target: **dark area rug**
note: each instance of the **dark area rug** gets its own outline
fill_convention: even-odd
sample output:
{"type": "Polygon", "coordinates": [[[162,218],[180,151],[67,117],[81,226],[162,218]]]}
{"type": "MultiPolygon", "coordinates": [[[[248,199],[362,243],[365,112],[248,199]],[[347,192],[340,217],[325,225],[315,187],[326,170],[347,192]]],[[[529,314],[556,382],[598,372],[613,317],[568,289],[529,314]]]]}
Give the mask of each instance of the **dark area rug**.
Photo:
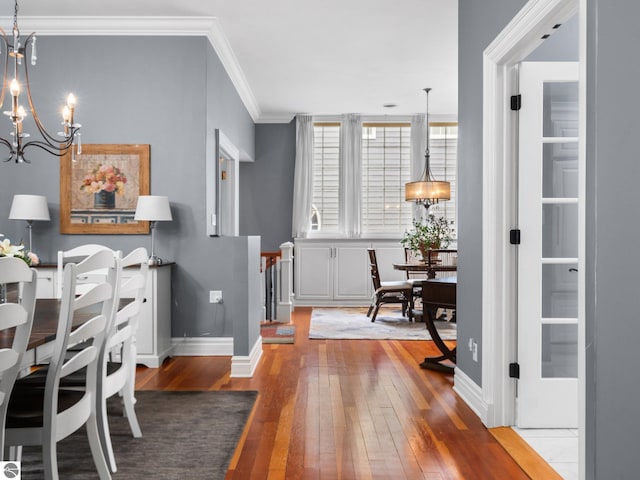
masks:
{"type": "MultiPolygon", "coordinates": [[[[109,405],[111,434],[118,470],[112,479],[149,479],[160,480],[191,479],[223,480],[228,466],[257,397],[257,392],[252,391],[244,392],[171,392],[141,391],[136,393],[137,402],[136,409],[143,436],[137,439],[132,437],[118,398],[110,398],[109,405]]],[[[59,478],[67,480],[81,480],[98,478],[91,454],[84,428],[58,443],[59,478]]],[[[41,449],[36,447],[24,447],[22,462],[22,480],[43,478],[41,449]]]]}

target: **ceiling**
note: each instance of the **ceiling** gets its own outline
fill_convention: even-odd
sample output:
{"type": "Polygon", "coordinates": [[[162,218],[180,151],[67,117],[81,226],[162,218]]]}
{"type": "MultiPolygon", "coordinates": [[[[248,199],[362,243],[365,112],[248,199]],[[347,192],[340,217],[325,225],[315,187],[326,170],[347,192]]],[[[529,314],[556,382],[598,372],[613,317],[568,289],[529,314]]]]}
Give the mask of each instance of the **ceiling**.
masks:
{"type": "MultiPolygon", "coordinates": [[[[324,115],[359,113],[367,115],[402,115],[425,112],[424,87],[431,87],[429,108],[434,120],[440,116],[455,117],[457,110],[457,0],[269,0],[108,0],[23,0],[19,7],[19,25],[23,31],[32,17],[56,17],[61,24],[66,17],[146,17],[212,17],[222,39],[228,41],[226,66],[233,63],[237,72],[233,80],[248,108],[256,123],[288,121],[297,113],[324,115]],[[387,109],[386,104],[398,105],[387,109]]],[[[0,0],[0,16],[13,15],[13,0],[0,0]]]]}

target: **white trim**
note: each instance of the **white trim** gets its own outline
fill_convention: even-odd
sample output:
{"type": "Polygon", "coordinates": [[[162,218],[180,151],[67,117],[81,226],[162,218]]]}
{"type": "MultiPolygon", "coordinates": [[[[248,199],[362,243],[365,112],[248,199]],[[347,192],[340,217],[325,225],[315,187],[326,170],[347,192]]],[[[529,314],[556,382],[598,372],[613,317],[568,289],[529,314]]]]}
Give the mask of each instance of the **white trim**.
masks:
{"type": "Polygon", "coordinates": [[[485,419],[489,416],[488,410],[489,408],[487,404],[483,401],[482,389],[471,378],[458,368],[456,368],[454,378],[454,390],[477,415],[486,423],[485,419]]]}
{"type": "Polygon", "coordinates": [[[263,351],[262,348],[262,337],[258,336],[257,340],[248,356],[233,356],[231,362],[231,371],[230,378],[251,378],[262,356],[263,351]]]}
{"type": "MultiPolygon", "coordinates": [[[[164,36],[206,36],[222,63],[246,109],[255,123],[259,120],[261,113],[258,103],[254,95],[225,34],[216,17],[149,17],[141,16],[119,17],[112,16],[100,17],[79,16],[71,17],[60,17],[20,16],[20,29],[25,32],[35,31],[40,35],[76,35],[99,36],[103,35],[164,36]]],[[[11,31],[12,17],[0,17],[0,25],[7,31],[11,31]]]]}
{"type": "Polygon", "coordinates": [[[516,170],[512,164],[511,156],[514,143],[510,126],[509,97],[512,93],[511,69],[539,45],[543,34],[551,33],[553,25],[569,20],[578,10],[578,0],[530,0],[488,47],[484,52],[483,67],[483,181],[482,324],[483,345],[482,352],[482,400],[487,406],[487,417],[482,420],[489,427],[514,424],[515,382],[509,378],[507,365],[515,356],[516,269],[517,265],[515,250],[509,243],[508,233],[517,218],[517,195],[515,177],[516,170]]]}
{"type": "Polygon", "coordinates": [[[228,337],[172,337],[173,356],[233,356],[233,337],[228,337]]]}

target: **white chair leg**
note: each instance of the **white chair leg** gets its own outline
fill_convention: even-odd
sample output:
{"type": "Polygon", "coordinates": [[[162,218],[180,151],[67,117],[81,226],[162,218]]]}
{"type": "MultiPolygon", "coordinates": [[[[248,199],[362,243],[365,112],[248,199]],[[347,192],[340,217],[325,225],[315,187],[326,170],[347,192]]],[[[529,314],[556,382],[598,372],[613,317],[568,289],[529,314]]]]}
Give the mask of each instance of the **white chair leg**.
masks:
{"type": "Polygon", "coordinates": [[[44,434],[42,449],[43,453],[43,467],[45,476],[45,480],[58,480],[59,478],[58,474],[57,455],[57,444],[53,435],[48,435],[44,434]]]}
{"type": "Polygon", "coordinates": [[[22,457],[22,446],[9,446],[5,445],[4,450],[4,458],[8,460],[15,461],[21,461],[22,457]]]}
{"type": "Polygon", "coordinates": [[[96,421],[100,443],[104,457],[108,464],[111,472],[116,473],[117,467],[113,451],[108,422],[108,414],[106,404],[106,400],[103,396],[99,401],[99,403],[96,414],[96,421]]]}
{"type": "Polygon", "coordinates": [[[99,475],[100,480],[111,480],[111,475],[101,445],[97,424],[96,416],[92,413],[86,423],[86,429],[93,459],[99,475]]]}
{"type": "Polygon", "coordinates": [[[135,411],[135,404],[134,391],[130,381],[127,381],[122,391],[123,397],[124,411],[128,421],[134,438],[138,438],[142,437],[142,433],[139,424],[135,411]]]}

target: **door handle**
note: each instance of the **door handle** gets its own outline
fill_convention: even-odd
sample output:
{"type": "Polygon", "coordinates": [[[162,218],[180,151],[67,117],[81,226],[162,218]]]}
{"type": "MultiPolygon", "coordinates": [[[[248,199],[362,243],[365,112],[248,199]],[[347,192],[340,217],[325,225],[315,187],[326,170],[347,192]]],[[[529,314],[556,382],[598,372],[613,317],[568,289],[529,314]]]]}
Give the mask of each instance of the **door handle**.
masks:
{"type": "Polygon", "coordinates": [[[569,272],[578,272],[578,269],[576,268],[569,268],[569,272]]]}

